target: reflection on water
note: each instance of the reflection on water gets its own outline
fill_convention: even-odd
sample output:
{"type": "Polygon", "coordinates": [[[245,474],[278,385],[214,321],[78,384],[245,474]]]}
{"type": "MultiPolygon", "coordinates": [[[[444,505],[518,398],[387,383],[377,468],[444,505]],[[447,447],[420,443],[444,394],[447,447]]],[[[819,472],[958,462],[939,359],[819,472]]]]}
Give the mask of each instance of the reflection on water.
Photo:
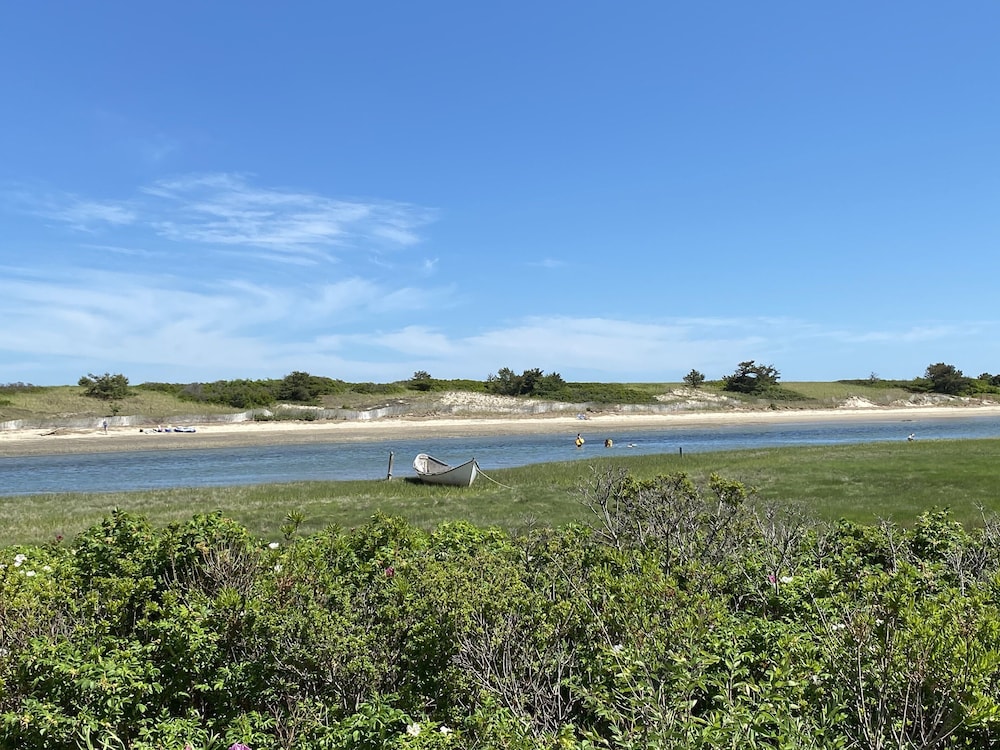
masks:
{"type": "Polygon", "coordinates": [[[574,446],[575,433],[566,435],[489,436],[437,439],[228,448],[0,458],[0,496],[55,492],[105,492],[192,486],[225,486],[311,480],[382,479],[387,475],[390,451],[395,455],[393,476],[414,476],[410,463],[416,454],[424,451],[453,464],[475,457],[484,470],[610,455],[603,445],[604,438],[612,438],[615,446],[609,451],[640,454],[689,453],[794,445],[843,444],[903,440],[912,432],[919,440],[1000,437],[1000,418],[993,416],[840,423],[812,423],[769,425],[738,425],[634,431],[614,430],[604,434],[586,434],[587,444],[581,450],[574,446]]]}

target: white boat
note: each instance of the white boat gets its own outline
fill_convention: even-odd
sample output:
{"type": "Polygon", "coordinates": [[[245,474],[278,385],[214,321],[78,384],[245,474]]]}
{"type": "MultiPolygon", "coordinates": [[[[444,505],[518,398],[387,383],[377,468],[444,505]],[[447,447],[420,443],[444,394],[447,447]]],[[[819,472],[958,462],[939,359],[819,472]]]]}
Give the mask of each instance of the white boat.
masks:
{"type": "Polygon", "coordinates": [[[427,454],[422,453],[417,455],[413,462],[413,467],[421,481],[427,483],[466,487],[471,486],[479,472],[478,464],[474,458],[458,466],[451,466],[427,454]]]}

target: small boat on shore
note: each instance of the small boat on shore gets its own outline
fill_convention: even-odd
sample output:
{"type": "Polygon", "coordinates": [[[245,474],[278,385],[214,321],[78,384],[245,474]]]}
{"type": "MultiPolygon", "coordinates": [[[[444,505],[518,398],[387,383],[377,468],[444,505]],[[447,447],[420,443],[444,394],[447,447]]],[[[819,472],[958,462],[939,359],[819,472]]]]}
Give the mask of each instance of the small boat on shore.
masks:
{"type": "Polygon", "coordinates": [[[466,487],[471,486],[480,471],[475,458],[457,466],[451,466],[425,453],[417,454],[413,462],[413,467],[421,481],[427,483],[466,487]]]}

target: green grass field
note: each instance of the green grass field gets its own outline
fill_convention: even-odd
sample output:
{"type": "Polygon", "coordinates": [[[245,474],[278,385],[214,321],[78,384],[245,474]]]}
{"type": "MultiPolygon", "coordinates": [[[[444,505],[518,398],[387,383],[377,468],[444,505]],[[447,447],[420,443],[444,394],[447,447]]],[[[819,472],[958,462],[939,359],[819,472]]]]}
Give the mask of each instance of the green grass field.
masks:
{"type": "Polygon", "coordinates": [[[262,537],[276,539],[288,513],[299,512],[307,518],[300,530],[305,534],[335,523],[346,528],[362,524],[378,511],[399,516],[428,529],[443,521],[462,519],[484,526],[498,526],[515,531],[529,524],[558,525],[588,518],[580,501],[581,491],[595,472],[617,465],[642,478],[681,470],[702,481],[714,472],[757,488],[760,500],[795,506],[816,519],[833,520],[843,517],[867,524],[885,518],[906,525],[931,507],[949,507],[956,519],[971,527],[981,520],[980,506],[991,512],[1000,511],[1000,439],[979,440],[878,443],[849,446],[812,446],[698,454],[637,456],[619,454],[582,461],[546,464],[492,471],[469,489],[429,486],[402,479],[384,481],[319,482],[102,494],[53,494],[0,498],[0,545],[49,542],[59,535],[69,538],[118,508],[146,516],[157,526],[186,519],[194,514],[220,510],[262,537]]]}

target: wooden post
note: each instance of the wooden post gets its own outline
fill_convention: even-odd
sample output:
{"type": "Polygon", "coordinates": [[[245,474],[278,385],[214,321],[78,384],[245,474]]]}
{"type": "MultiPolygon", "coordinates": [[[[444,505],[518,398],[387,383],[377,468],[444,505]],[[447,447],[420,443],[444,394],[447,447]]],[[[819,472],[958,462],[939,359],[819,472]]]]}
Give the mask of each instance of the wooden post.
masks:
{"type": "Polygon", "coordinates": [[[391,481],[392,475],[393,463],[394,455],[393,451],[389,451],[389,455],[388,470],[386,479],[391,481]]]}

